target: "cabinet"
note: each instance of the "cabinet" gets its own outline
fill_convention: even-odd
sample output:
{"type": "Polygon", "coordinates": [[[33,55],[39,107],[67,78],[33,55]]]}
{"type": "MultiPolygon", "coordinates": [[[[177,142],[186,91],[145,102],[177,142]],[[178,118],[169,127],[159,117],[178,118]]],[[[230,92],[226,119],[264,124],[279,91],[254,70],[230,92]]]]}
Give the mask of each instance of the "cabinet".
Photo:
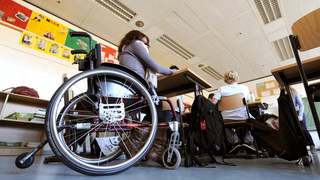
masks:
{"type": "MultiPolygon", "coordinates": [[[[21,142],[21,146],[18,147],[0,146],[0,155],[18,155],[24,152],[30,152],[35,147],[25,147],[28,142],[41,142],[45,139],[44,126],[44,122],[34,122],[23,120],[17,120],[9,116],[16,112],[31,113],[36,113],[41,109],[45,110],[49,102],[48,100],[40,99],[22,95],[5,92],[0,92],[0,141],[13,142],[21,142]]],[[[36,155],[42,155],[42,150],[41,149],[36,155]]]]}

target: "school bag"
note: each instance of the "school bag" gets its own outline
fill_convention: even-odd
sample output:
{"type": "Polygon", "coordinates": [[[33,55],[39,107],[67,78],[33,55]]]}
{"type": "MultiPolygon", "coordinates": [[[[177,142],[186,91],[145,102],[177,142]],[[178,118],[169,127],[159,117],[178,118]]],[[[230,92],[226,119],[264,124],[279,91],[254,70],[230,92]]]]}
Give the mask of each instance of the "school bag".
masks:
{"type": "Polygon", "coordinates": [[[185,165],[187,167],[195,165],[203,166],[205,165],[199,162],[195,155],[195,149],[201,148],[208,153],[212,161],[218,163],[213,156],[216,155],[221,155],[224,151],[224,130],[222,118],[216,106],[210,101],[203,96],[199,94],[195,99],[192,105],[191,112],[191,118],[189,131],[187,141],[188,141],[187,146],[189,150],[190,156],[192,162],[190,163],[187,158],[185,165]]]}
{"type": "Polygon", "coordinates": [[[263,119],[268,119],[264,117],[260,120],[248,120],[248,125],[251,126],[251,132],[256,141],[262,146],[264,147],[269,154],[274,154],[283,159],[290,160],[297,160],[303,157],[308,155],[306,147],[306,140],[303,133],[298,120],[294,114],[295,110],[290,97],[286,94],[284,90],[282,90],[278,99],[279,115],[279,130],[276,130],[267,125],[263,119]]]}

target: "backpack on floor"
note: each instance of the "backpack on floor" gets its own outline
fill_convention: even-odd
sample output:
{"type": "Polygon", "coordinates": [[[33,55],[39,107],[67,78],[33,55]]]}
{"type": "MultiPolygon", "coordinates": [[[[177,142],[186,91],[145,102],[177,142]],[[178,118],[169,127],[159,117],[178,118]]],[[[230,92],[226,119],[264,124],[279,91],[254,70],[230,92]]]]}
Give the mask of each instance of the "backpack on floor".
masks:
{"type": "Polygon", "coordinates": [[[203,96],[199,94],[195,99],[192,105],[191,112],[191,119],[189,132],[188,139],[188,147],[191,157],[195,165],[204,166],[197,159],[195,156],[195,150],[200,148],[207,152],[211,158],[212,162],[217,162],[213,156],[214,155],[221,155],[221,153],[224,153],[224,130],[222,118],[217,108],[213,103],[203,96]]]}
{"type": "Polygon", "coordinates": [[[267,125],[264,121],[252,120],[248,120],[248,125],[251,126],[251,132],[256,141],[260,144],[266,149],[269,154],[274,154],[283,159],[290,160],[296,160],[304,156],[308,155],[306,147],[306,140],[297,118],[294,114],[295,110],[289,96],[288,96],[283,89],[278,99],[279,115],[279,128],[280,129],[276,130],[267,125]]]}

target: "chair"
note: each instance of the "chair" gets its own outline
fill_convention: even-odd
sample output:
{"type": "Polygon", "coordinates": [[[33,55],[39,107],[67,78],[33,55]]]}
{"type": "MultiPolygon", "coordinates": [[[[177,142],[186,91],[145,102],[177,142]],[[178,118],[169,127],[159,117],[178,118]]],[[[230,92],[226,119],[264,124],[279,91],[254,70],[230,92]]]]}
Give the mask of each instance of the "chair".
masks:
{"type": "MultiPolygon", "coordinates": [[[[293,35],[290,35],[290,40],[299,70],[300,76],[305,89],[308,100],[317,130],[319,136],[320,138],[320,124],[318,115],[315,107],[314,100],[312,94],[319,86],[319,84],[308,85],[308,79],[312,79],[319,78],[319,69],[315,72],[308,72],[308,78],[305,72],[308,70],[304,68],[301,60],[299,54],[298,50],[302,51],[306,51],[320,46],[320,9],[318,9],[304,16],[295,22],[292,26],[292,31],[293,35]]],[[[286,85],[286,91],[290,92],[288,85],[286,85]]],[[[316,59],[319,60],[319,57],[316,59]]],[[[291,93],[288,94],[291,96],[291,93]]]]}
{"type": "MultiPolygon", "coordinates": [[[[234,94],[236,95],[226,96],[221,98],[218,102],[218,110],[221,111],[237,109],[242,107],[246,107],[247,117],[246,119],[242,120],[232,121],[232,119],[223,119],[225,128],[235,128],[238,130],[242,129],[244,130],[248,130],[248,128],[246,124],[247,119],[249,119],[249,112],[246,101],[242,94],[234,94]]],[[[257,154],[245,154],[235,155],[227,154],[227,158],[235,158],[233,157],[242,158],[252,158],[259,157],[259,155],[258,151],[257,152],[257,154]]],[[[258,150],[257,146],[256,142],[254,140],[254,143],[255,149],[258,150]]],[[[240,136],[240,140],[241,139],[244,137],[240,136]]]]}

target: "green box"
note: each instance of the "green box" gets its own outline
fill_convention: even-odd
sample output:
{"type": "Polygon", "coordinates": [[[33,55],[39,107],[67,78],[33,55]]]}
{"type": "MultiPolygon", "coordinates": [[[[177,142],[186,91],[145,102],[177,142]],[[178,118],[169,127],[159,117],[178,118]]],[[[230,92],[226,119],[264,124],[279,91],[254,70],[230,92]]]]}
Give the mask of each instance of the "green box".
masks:
{"type": "Polygon", "coordinates": [[[15,112],[14,115],[15,119],[20,118],[28,118],[29,120],[34,118],[34,113],[27,113],[15,112]]]}

